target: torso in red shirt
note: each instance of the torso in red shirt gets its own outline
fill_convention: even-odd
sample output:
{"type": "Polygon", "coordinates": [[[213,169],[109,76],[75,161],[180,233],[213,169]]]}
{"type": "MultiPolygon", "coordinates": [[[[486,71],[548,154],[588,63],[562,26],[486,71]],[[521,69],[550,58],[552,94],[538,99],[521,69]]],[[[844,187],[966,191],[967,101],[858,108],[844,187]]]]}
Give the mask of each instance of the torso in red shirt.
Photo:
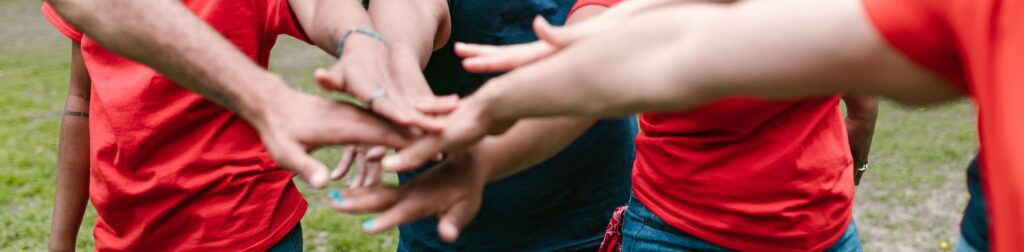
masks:
{"type": "Polygon", "coordinates": [[[838,96],[792,102],[772,102],[743,99],[731,99],[714,103],[690,112],[662,114],[643,113],[640,120],[641,132],[636,139],[637,157],[633,173],[634,193],[639,201],[667,223],[686,233],[720,246],[743,251],[819,251],[828,248],[843,234],[851,219],[854,190],[850,153],[845,129],[838,106],[838,96]]]}
{"type": "MultiPolygon", "coordinates": [[[[145,66],[122,58],[108,51],[64,22],[48,5],[43,5],[43,13],[57,29],[81,45],[84,60],[92,81],[90,108],[90,199],[99,214],[94,232],[97,250],[138,251],[182,250],[201,251],[238,251],[265,250],[287,234],[300,220],[306,209],[306,203],[291,181],[292,174],[277,168],[267,154],[255,130],[230,112],[177,85],[145,66]]],[[[185,4],[199,17],[211,25],[254,61],[263,66],[267,66],[271,48],[280,33],[303,37],[285,0],[245,1],[221,0],[183,0],[185,4]]]]}
{"type": "MultiPolygon", "coordinates": [[[[838,96],[792,102],[772,102],[748,99],[731,99],[713,103],[690,112],[678,113],[647,113],[640,116],[641,131],[636,140],[637,157],[633,172],[634,193],[640,202],[668,224],[686,233],[720,246],[743,251],[819,251],[827,249],[843,235],[852,217],[852,202],[854,195],[852,164],[846,131],[838,106],[838,96]]],[[[615,4],[622,0],[580,0],[574,9],[590,4],[607,6],[615,4]]]]}
{"type": "Polygon", "coordinates": [[[1024,141],[1024,99],[1020,99],[1024,91],[1024,9],[1024,1],[986,0],[957,1],[951,0],[864,0],[864,9],[869,19],[888,43],[907,57],[925,68],[943,76],[969,93],[977,104],[980,118],[979,127],[983,155],[982,176],[990,203],[992,239],[996,251],[1024,251],[1024,240],[1020,239],[1024,233],[1024,156],[1021,152],[1024,141]]]}

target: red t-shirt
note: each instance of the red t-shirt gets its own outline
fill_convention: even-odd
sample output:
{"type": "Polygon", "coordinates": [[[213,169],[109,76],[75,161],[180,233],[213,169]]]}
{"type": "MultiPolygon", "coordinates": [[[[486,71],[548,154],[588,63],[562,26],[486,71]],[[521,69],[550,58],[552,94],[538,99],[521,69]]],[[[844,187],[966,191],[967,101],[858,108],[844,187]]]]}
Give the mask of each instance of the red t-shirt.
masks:
{"type": "MultiPolygon", "coordinates": [[[[97,250],[138,251],[186,250],[191,251],[259,251],[267,249],[285,236],[300,220],[306,210],[307,204],[292,182],[293,174],[277,168],[267,153],[256,132],[249,124],[225,109],[170,81],[150,68],[115,55],[62,20],[49,5],[43,4],[42,14],[61,32],[80,45],[85,63],[92,81],[90,108],[90,198],[98,213],[94,234],[97,250]]],[[[285,0],[251,1],[209,0],[183,0],[185,5],[222,34],[255,62],[266,67],[272,47],[280,33],[305,38],[285,0]]]]}
{"type": "Polygon", "coordinates": [[[995,251],[1024,251],[1024,215],[1024,156],[1021,152],[1024,141],[1024,120],[1022,116],[1024,85],[1024,29],[1024,1],[983,0],[958,1],[950,0],[863,0],[864,7],[868,17],[888,43],[916,63],[945,77],[951,82],[968,91],[977,105],[980,117],[979,127],[983,156],[982,176],[986,186],[986,195],[989,199],[991,231],[995,251]]]}
{"type": "Polygon", "coordinates": [[[834,244],[844,233],[851,219],[854,193],[852,162],[844,123],[838,105],[838,96],[790,102],[773,102],[736,98],[716,102],[689,112],[677,113],[645,113],[640,116],[641,133],[636,138],[637,157],[633,172],[633,189],[638,201],[667,223],[686,233],[720,246],[741,251],[822,251],[834,244]]]}
{"type": "MultiPolygon", "coordinates": [[[[739,98],[720,101],[689,112],[677,113],[645,113],[640,116],[641,133],[636,138],[637,157],[633,172],[634,193],[640,202],[668,224],[686,233],[720,246],[743,251],[821,251],[831,247],[843,234],[851,221],[854,192],[852,165],[847,135],[838,105],[839,96],[787,102],[773,102],[739,98]]],[[[611,6],[621,0],[580,0],[574,9],[587,5],[611,6]]]]}

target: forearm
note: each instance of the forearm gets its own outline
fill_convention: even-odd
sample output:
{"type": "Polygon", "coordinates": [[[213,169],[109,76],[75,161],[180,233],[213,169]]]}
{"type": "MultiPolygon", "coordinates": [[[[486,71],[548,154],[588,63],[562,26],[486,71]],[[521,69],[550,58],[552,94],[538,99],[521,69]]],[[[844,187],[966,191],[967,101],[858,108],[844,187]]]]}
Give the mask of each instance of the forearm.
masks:
{"type": "Polygon", "coordinates": [[[370,2],[370,13],[380,33],[389,40],[392,66],[394,71],[407,74],[399,74],[396,81],[403,91],[410,95],[428,95],[434,95],[421,72],[429,60],[432,52],[446,43],[450,33],[450,19],[446,0],[426,0],[414,1],[392,0],[375,0],[370,2]]]}
{"type": "Polygon", "coordinates": [[[879,109],[878,99],[874,97],[868,96],[844,95],[843,100],[847,109],[847,116],[845,120],[854,164],[858,167],[868,164],[871,145],[873,139],[874,131],[879,109]]]}
{"type": "Polygon", "coordinates": [[[492,114],[501,119],[558,115],[620,115],[641,111],[668,111],[688,109],[721,97],[738,95],[785,99],[845,92],[856,94],[879,94],[906,102],[917,103],[946,99],[959,93],[943,83],[942,79],[918,67],[887,46],[877,35],[855,0],[830,1],[744,2],[731,5],[679,5],[645,13],[627,21],[602,36],[580,41],[544,62],[519,69],[523,74],[507,75],[487,92],[489,96],[479,98],[494,104],[492,114]],[[580,70],[566,71],[570,67],[577,69],[599,69],[600,75],[583,75],[580,70]],[[630,45],[630,53],[601,53],[622,50],[623,43],[630,45]],[[583,83],[587,85],[560,85],[552,83],[583,83]],[[504,106],[519,103],[524,106],[504,106]]]}
{"type": "Polygon", "coordinates": [[[370,14],[380,33],[389,40],[393,56],[408,61],[402,63],[416,63],[421,70],[425,66],[432,52],[446,44],[450,35],[450,17],[446,0],[424,0],[416,1],[394,0],[375,0],[370,2],[370,14]]]}
{"type": "MultiPolygon", "coordinates": [[[[50,243],[51,250],[58,251],[73,251],[76,239],[83,217],[88,200],[89,184],[89,163],[88,148],[89,140],[88,119],[77,115],[66,115],[62,122],[59,146],[56,177],[56,190],[51,222],[50,243]]],[[[73,98],[69,97],[69,105],[73,102],[73,98]]],[[[69,107],[69,111],[78,111],[77,110],[69,107]]]]}
{"type": "Polygon", "coordinates": [[[62,119],[58,150],[55,197],[51,221],[50,244],[50,249],[54,251],[73,251],[77,235],[88,199],[89,175],[89,122],[88,117],[90,93],[90,80],[81,57],[79,44],[73,44],[71,73],[64,115],[62,119]]]}
{"type": "Polygon", "coordinates": [[[526,120],[518,123],[505,134],[486,138],[470,149],[474,167],[482,171],[490,181],[498,180],[527,169],[549,159],[564,149],[594,124],[598,120],[594,118],[582,118],[558,117],[526,120]]]}
{"type": "Polygon", "coordinates": [[[251,121],[261,113],[261,104],[288,88],[283,81],[276,81],[281,85],[251,85],[251,83],[266,83],[267,78],[281,80],[254,63],[211,27],[190,12],[180,1],[168,0],[135,0],[131,1],[109,0],[47,0],[59,14],[105,48],[124,57],[149,66],[171,80],[240,115],[251,121]]]}
{"type": "MultiPolygon", "coordinates": [[[[291,6],[311,41],[323,50],[333,56],[338,56],[337,46],[341,39],[344,32],[356,29],[373,29],[374,27],[366,10],[359,1],[351,0],[290,0],[291,6]]],[[[376,40],[371,42],[378,43],[376,40]]]]}

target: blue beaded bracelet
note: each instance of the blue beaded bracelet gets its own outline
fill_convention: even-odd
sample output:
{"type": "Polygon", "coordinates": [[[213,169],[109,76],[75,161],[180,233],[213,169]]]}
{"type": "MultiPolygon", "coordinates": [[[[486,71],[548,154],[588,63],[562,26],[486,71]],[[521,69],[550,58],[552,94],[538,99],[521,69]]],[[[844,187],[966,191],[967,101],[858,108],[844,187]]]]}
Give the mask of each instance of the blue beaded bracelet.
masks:
{"type": "Polygon", "coordinates": [[[336,51],[339,59],[341,58],[344,45],[346,39],[349,36],[356,33],[366,35],[370,37],[379,41],[387,47],[388,47],[388,43],[386,41],[381,35],[374,31],[370,29],[362,28],[350,30],[343,32],[338,42],[336,51]]]}

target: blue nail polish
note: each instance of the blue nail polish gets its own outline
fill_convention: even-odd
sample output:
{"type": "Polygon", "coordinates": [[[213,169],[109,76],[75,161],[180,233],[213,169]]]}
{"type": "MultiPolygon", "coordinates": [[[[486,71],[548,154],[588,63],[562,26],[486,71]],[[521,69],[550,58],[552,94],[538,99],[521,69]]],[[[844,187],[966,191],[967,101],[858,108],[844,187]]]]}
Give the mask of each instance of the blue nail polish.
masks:
{"type": "Polygon", "coordinates": [[[340,193],[340,192],[335,190],[330,193],[330,197],[331,197],[334,203],[338,204],[342,203],[344,199],[343,198],[340,193]]]}
{"type": "Polygon", "coordinates": [[[362,224],[362,228],[365,230],[369,229],[374,226],[374,221],[375,220],[371,219],[366,221],[362,224]]]}

